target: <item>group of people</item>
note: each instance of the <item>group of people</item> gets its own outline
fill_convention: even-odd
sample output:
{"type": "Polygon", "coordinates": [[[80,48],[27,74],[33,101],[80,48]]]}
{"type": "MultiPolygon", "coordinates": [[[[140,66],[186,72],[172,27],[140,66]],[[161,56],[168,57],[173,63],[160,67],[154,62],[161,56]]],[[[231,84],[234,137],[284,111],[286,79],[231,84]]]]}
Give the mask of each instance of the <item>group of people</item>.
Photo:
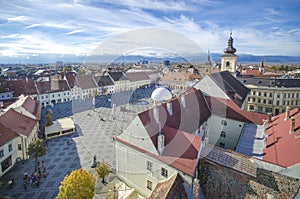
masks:
{"type": "Polygon", "coordinates": [[[42,177],[42,173],[44,178],[46,178],[47,177],[46,168],[44,165],[44,161],[42,161],[42,166],[40,166],[40,162],[38,162],[38,166],[36,170],[35,168],[35,172],[34,172],[30,175],[29,176],[26,172],[24,175],[23,180],[23,186],[26,191],[27,189],[28,182],[31,186],[34,182],[36,185],[37,186],[39,186],[41,177],[42,177]],[[43,174],[42,172],[43,169],[43,174]]]}

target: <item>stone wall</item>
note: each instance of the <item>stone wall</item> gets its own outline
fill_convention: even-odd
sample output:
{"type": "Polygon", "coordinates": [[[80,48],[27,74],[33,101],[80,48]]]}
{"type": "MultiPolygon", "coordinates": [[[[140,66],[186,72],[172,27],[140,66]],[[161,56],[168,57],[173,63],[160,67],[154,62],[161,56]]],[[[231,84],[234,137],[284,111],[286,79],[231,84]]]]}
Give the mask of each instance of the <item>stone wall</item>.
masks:
{"type": "Polygon", "coordinates": [[[299,180],[276,173],[263,169],[257,169],[257,178],[239,172],[229,168],[220,165],[205,159],[201,159],[199,171],[200,175],[200,182],[204,195],[206,199],[213,198],[245,198],[249,199],[258,198],[271,198],[277,199],[285,198],[283,199],[293,198],[296,194],[300,184],[299,180]]]}

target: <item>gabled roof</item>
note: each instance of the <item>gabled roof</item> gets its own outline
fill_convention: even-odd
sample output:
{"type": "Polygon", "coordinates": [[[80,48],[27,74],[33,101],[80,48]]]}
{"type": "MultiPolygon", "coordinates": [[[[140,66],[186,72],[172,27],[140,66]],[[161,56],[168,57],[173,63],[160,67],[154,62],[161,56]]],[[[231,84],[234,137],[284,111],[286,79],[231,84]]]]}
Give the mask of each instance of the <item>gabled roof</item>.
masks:
{"type": "Polygon", "coordinates": [[[8,81],[12,88],[14,97],[17,97],[23,94],[26,95],[36,95],[38,93],[33,79],[28,79],[26,80],[10,80],[8,81]]]}
{"type": "Polygon", "coordinates": [[[37,123],[37,121],[30,118],[12,109],[10,109],[2,115],[0,117],[0,123],[4,125],[5,127],[9,128],[15,132],[16,132],[25,136],[29,136],[33,129],[37,123]]]}
{"type": "Polygon", "coordinates": [[[241,106],[246,98],[248,93],[249,93],[250,89],[249,89],[245,86],[227,71],[221,71],[223,72],[212,73],[211,75],[214,81],[218,84],[220,88],[226,92],[237,104],[241,107],[241,106]],[[234,96],[231,95],[235,94],[234,95],[234,96]]]}
{"type": "Polygon", "coordinates": [[[300,157],[299,153],[300,149],[300,111],[296,108],[290,111],[290,116],[295,118],[295,128],[294,133],[290,134],[291,118],[285,120],[285,112],[272,118],[272,122],[268,125],[267,124],[266,132],[268,136],[267,139],[266,148],[264,149],[264,153],[263,160],[284,167],[289,167],[298,163],[300,163],[300,157]]]}
{"type": "Polygon", "coordinates": [[[80,76],[76,76],[76,80],[79,85],[81,88],[82,89],[88,89],[97,88],[96,82],[94,80],[92,75],[78,75],[80,76]]]}
{"type": "Polygon", "coordinates": [[[65,77],[71,89],[75,86],[75,79],[76,75],[73,73],[69,73],[65,74],[65,77]]]}
{"type": "Polygon", "coordinates": [[[151,195],[149,198],[150,198],[157,199],[155,198],[164,199],[172,199],[176,198],[187,199],[188,197],[183,184],[184,182],[184,181],[181,176],[177,173],[175,174],[167,180],[162,182],[159,182],[156,186],[151,195]]]}
{"type": "Polygon", "coordinates": [[[123,72],[108,72],[108,74],[113,80],[114,81],[121,81],[128,80],[128,79],[124,74],[123,72]]]}
{"type": "Polygon", "coordinates": [[[31,97],[27,96],[26,98],[25,96],[25,100],[23,104],[22,105],[23,108],[35,116],[37,120],[40,120],[41,108],[38,102],[37,102],[33,99],[31,97]]]}
{"type": "Polygon", "coordinates": [[[264,114],[260,114],[258,113],[241,110],[232,100],[228,99],[224,99],[207,96],[206,95],[206,99],[210,108],[211,113],[216,115],[234,120],[243,122],[248,123],[259,124],[263,124],[264,120],[266,120],[268,116],[264,114]]]}
{"type": "Polygon", "coordinates": [[[113,81],[112,80],[109,76],[100,76],[98,80],[97,80],[99,88],[100,87],[109,86],[114,85],[113,81]]]}
{"type": "Polygon", "coordinates": [[[147,72],[134,72],[132,73],[126,73],[126,77],[132,82],[147,80],[149,80],[149,76],[145,73],[147,72]]]}
{"type": "Polygon", "coordinates": [[[4,145],[10,141],[18,137],[18,134],[13,131],[9,128],[5,127],[4,125],[0,123],[0,147],[4,145]]]}
{"type": "Polygon", "coordinates": [[[67,80],[58,79],[54,77],[53,78],[51,77],[49,81],[40,81],[36,82],[37,87],[39,92],[39,94],[43,94],[57,92],[67,91],[70,90],[70,89],[66,81],[67,80]]]}
{"type": "MultiPolygon", "coordinates": [[[[157,159],[191,176],[194,176],[195,171],[197,163],[197,159],[201,144],[201,140],[199,136],[191,134],[165,126],[162,130],[163,134],[165,137],[165,147],[164,151],[162,155],[157,155],[149,152],[143,149],[138,146],[133,145],[117,137],[116,140],[142,153],[144,153],[157,159]]],[[[156,138],[152,137],[157,143],[157,137],[158,133],[156,133],[156,138]]]]}
{"type": "MultiPolygon", "coordinates": [[[[138,115],[149,135],[151,137],[158,132],[158,127],[157,122],[154,115],[157,109],[159,113],[159,120],[162,127],[166,126],[186,132],[193,134],[210,116],[210,112],[204,97],[201,91],[194,89],[190,89],[188,94],[182,95],[182,99],[176,98],[172,100],[172,115],[169,114],[166,103],[159,106],[154,111],[154,108],[147,110],[139,114],[138,115]],[[183,103],[183,98],[185,99],[185,103],[183,103]]],[[[157,145],[156,141],[152,141],[155,146],[157,145]]]]}

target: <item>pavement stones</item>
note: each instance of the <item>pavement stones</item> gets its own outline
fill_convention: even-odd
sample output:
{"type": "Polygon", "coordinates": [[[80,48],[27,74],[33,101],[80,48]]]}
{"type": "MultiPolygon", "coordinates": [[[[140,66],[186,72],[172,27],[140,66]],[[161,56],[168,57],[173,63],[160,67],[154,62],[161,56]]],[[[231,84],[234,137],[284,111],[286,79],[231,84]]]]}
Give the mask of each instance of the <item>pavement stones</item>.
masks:
{"type": "MultiPolygon", "coordinates": [[[[45,117],[47,110],[52,109],[52,120],[65,117],[72,117],[76,127],[76,132],[72,134],[61,137],[48,140],[48,150],[46,155],[40,158],[40,163],[43,159],[47,172],[47,178],[41,178],[39,188],[34,184],[28,186],[26,191],[23,187],[23,179],[24,173],[32,174],[34,170],[34,161],[30,159],[23,162],[16,163],[14,167],[0,179],[4,184],[0,189],[0,198],[27,199],[41,199],[54,198],[58,193],[58,188],[65,175],[76,169],[82,168],[90,171],[95,175],[95,170],[91,168],[95,154],[98,162],[104,162],[108,164],[113,172],[115,169],[116,161],[115,154],[115,150],[113,138],[125,130],[135,116],[139,113],[151,107],[152,105],[149,99],[154,88],[150,88],[138,89],[134,91],[126,91],[107,96],[97,97],[95,106],[92,102],[92,99],[83,101],[78,100],[74,100],[70,102],[66,102],[53,106],[48,106],[42,109],[40,128],[41,132],[40,136],[41,138],[44,131],[45,117]],[[148,102],[148,105],[141,105],[129,103],[129,102],[143,100],[148,102]],[[116,103],[117,105],[114,120],[112,112],[112,103],[116,103]],[[14,184],[9,186],[7,182],[14,176],[14,184]],[[126,108],[126,111],[121,111],[121,106],[126,108]],[[112,99],[110,103],[108,99],[112,99]]],[[[101,180],[97,180],[96,189],[99,192],[98,188],[103,186],[101,180]]],[[[106,180],[108,182],[114,178],[115,174],[111,173],[106,180]]]]}

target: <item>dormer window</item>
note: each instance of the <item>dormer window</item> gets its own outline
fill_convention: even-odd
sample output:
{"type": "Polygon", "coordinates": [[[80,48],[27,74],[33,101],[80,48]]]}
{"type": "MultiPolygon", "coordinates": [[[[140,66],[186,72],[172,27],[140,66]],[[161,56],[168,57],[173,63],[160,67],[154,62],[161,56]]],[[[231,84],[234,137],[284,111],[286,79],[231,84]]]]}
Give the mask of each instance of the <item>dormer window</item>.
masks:
{"type": "Polygon", "coordinates": [[[221,123],[222,125],[226,126],[227,125],[227,121],[226,120],[222,120],[221,123]]]}

